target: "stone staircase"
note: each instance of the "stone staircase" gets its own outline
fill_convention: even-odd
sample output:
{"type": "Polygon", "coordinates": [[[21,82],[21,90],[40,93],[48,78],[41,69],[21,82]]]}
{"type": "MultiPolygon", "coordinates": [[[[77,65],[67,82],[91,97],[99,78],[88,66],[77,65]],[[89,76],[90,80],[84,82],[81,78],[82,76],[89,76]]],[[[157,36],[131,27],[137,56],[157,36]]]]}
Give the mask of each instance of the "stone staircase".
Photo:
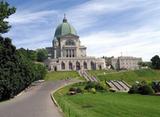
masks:
{"type": "Polygon", "coordinates": [[[97,82],[99,82],[95,76],[90,76],[88,72],[84,70],[79,70],[78,72],[80,76],[85,78],[86,81],[97,82]]]}
{"type": "Polygon", "coordinates": [[[128,92],[131,86],[129,84],[122,80],[109,80],[111,81],[106,81],[106,82],[111,89],[114,90],[118,92],[128,92]]]}

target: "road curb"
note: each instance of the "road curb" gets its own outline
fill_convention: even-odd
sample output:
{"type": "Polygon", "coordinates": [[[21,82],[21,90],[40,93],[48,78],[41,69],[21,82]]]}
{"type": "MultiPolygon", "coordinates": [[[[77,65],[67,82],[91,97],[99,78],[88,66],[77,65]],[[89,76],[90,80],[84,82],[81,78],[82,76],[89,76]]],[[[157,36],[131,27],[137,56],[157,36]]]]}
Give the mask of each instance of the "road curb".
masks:
{"type": "Polygon", "coordinates": [[[76,83],[82,82],[84,81],[73,81],[75,82],[66,83],[62,86],[56,89],[50,93],[50,96],[53,102],[56,106],[61,114],[64,116],[64,114],[60,106],[57,102],[53,95],[55,92],[65,87],[76,83]]]}

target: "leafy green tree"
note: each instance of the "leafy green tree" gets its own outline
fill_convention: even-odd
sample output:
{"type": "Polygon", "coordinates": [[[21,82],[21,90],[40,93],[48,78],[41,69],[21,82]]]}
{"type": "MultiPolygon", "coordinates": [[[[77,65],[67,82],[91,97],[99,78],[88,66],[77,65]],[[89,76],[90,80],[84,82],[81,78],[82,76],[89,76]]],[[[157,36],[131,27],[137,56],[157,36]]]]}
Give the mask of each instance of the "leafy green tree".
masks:
{"type": "Polygon", "coordinates": [[[37,60],[37,52],[33,50],[28,50],[30,49],[25,50],[24,48],[21,48],[17,50],[20,52],[22,52],[20,53],[24,55],[22,56],[24,56],[30,60],[35,61],[37,60]]]}
{"type": "MultiPolygon", "coordinates": [[[[36,59],[35,54],[36,56],[36,52],[29,50],[22,49],[16,50],[16,47],[12,44],[11,39],[7,38],[5,38],[0,35],[0,101],[3,100],[8,99],[13,97],[28,86],[34,81],[36,80],[43,79],[46,73],[46,70],[44,66],[43,65],[34,63],[34,62],[32,61],[36,59]]],[[[0,34],[8,32],[9,28],[11,27],[8,23],[7,21],[3,21],[16,11],[14,7],[10,8],[8,3],[2,1],[1,3],[0,1],[0,34]]]]}
{"type": "Polygon", "coordinates": [[[37,49],[37,61],[42,62],[46,59],[47,59],[48,55],[47,50],[45,49],[37,49]]]}
{"type": "Polygon", "coordinates": [[[10,7],[8,3],[3,1],[1,1],[0,4],[0,34],[2,34],[8,32],[11,27],[8,22],[9,21],[4,20],[7,18],[11,15],[15,13],[16,9],[15,7],[10,7]]]}
{"type": "Polygon", "coordinates": [[[156,56],[152,57],[151,61],[152,63],[152,68],[155,69],[160,69],[160,57],[158,55],[154,55],[156,56]]]}

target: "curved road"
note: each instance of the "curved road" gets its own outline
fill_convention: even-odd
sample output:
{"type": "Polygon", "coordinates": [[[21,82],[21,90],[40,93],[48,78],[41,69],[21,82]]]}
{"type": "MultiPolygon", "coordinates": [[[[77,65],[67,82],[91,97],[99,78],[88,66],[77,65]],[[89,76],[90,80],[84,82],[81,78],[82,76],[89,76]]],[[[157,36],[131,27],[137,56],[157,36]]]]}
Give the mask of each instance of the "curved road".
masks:
{"type": "Polygon", "coordinates": [[[62,115],[52,101],[50,95],[51,91],[55,90],[60,87],[66,84],[74,82],[78,82],[77,81],[65,80],[60,80],[62,81],[51,82],[47,82],[41,83],[28,89],[20,95],[8,101],[2,102],[0,104],[0,117],[62,117],[62,115]]]}

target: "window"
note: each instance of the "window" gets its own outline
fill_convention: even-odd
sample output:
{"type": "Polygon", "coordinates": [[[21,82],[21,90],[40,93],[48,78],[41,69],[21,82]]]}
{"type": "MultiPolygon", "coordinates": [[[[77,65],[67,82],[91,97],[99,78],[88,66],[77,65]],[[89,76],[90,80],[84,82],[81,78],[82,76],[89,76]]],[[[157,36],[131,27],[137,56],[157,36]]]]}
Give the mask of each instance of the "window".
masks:
{"type": "Polygon", "coordinates": [[[66,43],[66,45],[75,45],[75,42],[72,40],[67,40],[66,43]]]}
{"type": "Polygon", "coordinates": [[[64,69],[65,69],[65,63],[63,61],[61,64],[61,68],[64,69]]]}
{"type": "Polygon", "coordinates": [[[87,64],[88,63],[84,62],[84,69],[87,69],[87,64]]]}

